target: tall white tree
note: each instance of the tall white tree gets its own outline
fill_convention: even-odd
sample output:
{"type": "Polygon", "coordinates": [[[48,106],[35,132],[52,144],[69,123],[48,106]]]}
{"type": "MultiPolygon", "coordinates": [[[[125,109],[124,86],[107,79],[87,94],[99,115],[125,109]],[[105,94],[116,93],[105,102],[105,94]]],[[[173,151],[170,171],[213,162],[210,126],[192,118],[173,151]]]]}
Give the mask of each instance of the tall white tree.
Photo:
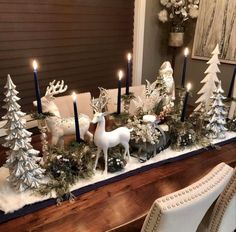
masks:
{"type": "Polygon", "coordinates": [[[225,109],[225,104],[224,106],[223,100],[227,98],[223,96],[223,94],[224,92],[221,86],[221,81],[219,81],[217,89],[213,92],[213,96],[211,98],[213,101],[211,105],[211,108],[207,114],[208,114],[209,118],[209,122],[206,127],[209,133],[208,136],[211,138],[224,138],[225,136],[225,131],[227,131],[227,128],[225,127],[226,121],[226,117],[227,113],[225,109]]]}
{"type": "Polygon", "coordinates": [[[198,105],[194,111],[198,111],[201,109],[201,105],[204,101],[206,110],[209,110],[211,102],[211,96],[212,96],[215,89],[216,89],[216,85],[219,81],[218,76],[217,78],[217,73],[220,73],[220,71],[218,67],[219,64],[220,66],[220,62],[218,57],[220,53],[219,50],[219,45],[217,44],[213,52],[212,51],[212,56],[210,60],[206,63],[209,64],[209,65],[207,69],[204,73],[206,74],[205,78],[200,82],[204,84],[203,86],[198,93],[200,95],[202,95],[197,99],[196,104],[198,104],[198,105]]]}
{"type": "Polygon", "coordinates": [[[6,84],[4,88],[6,89],[4,102],[6,104],[2,107],[7,110],[6,115],[2,117],[6,122],[3,129],[6,129],[7,136],[5,138],[5,143],[2,145],[10,149],[7,152],[7,156],[6,167],[8,167],[10,175],[9,174],[8,180],[17,190],[21,192],[27,189],[35,188],[39,187],[44,171],[37,162],[41,159],[38,157],[39,151],[33,149],[31,142],[31,133],[25,129],[26,127],[26,120],[22,117],[26,115],[21,110],[21,106],[16,102],[21,99],[17,96],[18,92],[14,84],[11,79],[10,75],[8,75],[6,84]]]}

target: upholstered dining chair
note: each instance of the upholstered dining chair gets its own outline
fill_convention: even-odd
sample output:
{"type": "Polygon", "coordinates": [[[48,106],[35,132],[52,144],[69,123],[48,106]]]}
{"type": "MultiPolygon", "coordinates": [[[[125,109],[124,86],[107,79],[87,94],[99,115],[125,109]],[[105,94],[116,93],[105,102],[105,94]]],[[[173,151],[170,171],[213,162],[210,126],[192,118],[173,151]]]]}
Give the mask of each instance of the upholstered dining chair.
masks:
{"type": "MultiPolygon", "coordinates": [[[[107,90],[109,95],[110,99],[108,103],[108,112],[112,113],[117,111],[117,93],[118,95],[117,89],[109,89],[107,90]]],[[[139,86],[131,86],[130,88],[130,92],[133,92],[135,97],[138,97],[138,95],[141,99],[144,98],[145,85],[141,85],[139,86]]],[[[131,100],[130,109],[130,114],[134,114],[136,109],[134,104],[131,100]]],[[[121,91],[122,94],[126,93],[125,92],[125,88],[122,88],[121,91]]],[[[123,107],[122,105],[122,109],[123,111],[123,107]]]]}
{"type": "Polygon", "coordinates": [[[217,200],[212,212],[210,219],[209,227],[208,227],[207,231],[212,232],[232,232],[236,230],[236,169],[235,167],[234,172],[234,173],[230,180],[225,189],[217,200]]]}
{"type": "MultiPolygon", "coordinates": [[[[69,117],[73,116],[73,103],[71,95],[65,95],[67,96],[56,97],[54,101],[57,106],[62,117],[69,117]]],[[[77,104],[79,112],[88,115],[91,119],[93,116],[93,111],[91,105],[90,107],[91,100],[91,96],[90,92],[85,92],[87,93],[83,93],[77,94],[77,98],[78,104],[77,104]]]]}
{"type": "Polygon", "coordinates": [[[160,198],[155,201],[152,206],[145,220],[141,230],[143,232],[174,232],[178,231],[185,232],[195,232],[197,229],[199,224],[207,211],[220,194],[223,191],[233,174],[233,169],[229,166],[224,163],[221,163],[214,168],[205,176],[201,179],[195,183],[183,189],[160,198]]]}

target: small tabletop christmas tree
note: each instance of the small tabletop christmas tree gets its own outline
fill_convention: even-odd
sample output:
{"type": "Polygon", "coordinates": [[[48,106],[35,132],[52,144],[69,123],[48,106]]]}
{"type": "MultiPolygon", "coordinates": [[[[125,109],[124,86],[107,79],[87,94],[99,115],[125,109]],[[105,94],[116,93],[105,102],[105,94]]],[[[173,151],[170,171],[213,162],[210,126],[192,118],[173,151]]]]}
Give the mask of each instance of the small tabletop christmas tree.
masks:
{"type": "Polygon", "coordinates": [[[208,131],[208,137],[211,138],[224,138],[225,136],[225,131],[227,131],[227,128],[225,127],[226,121],[226,117],[227,113],[225,109],[225,107],[223,101],[225,98],[223,95],[224,92],[221,86],[221,81],[220,81],[217,88],[213,93],[213,95],[211,98],[213,101],[211,107],[212,107],[208,113],[209,117],[209,122],[206,127],[206,128],[208,131]]]}
{"type": "Polygon", "coordinates": [[[200,82],[205,84],[203,86],[201,89],[198,93],[200,95],[201,95],[196,102],[196,103],[200,103],[199,104],[194,111],[199,111],[203,102],[205,103],[205,106],[206,110],[209,110],[211,103],[211,97],[213,94],[213,92],[216,88],[216,83],[220,82],[216,74],[220,72],[218,66],[220,63],[218,56],[220,54],[219,50],[219,46],[217,43],[217,45],[212,53],[212,58],[206,63],[210,65],[209,66],[205,72],[205,74],[207,74],[203,80],[200,82]]]}
{"type": "Polygon", "coordinates": [[[17,97],[18,91],[16,91],[16,87],[12,81],[10,75],[8,75],[6,84],[4,88],[6,89],[4,103],[6,104],[2,107],[7,110],[6,116],[1,117],[7,121],[4,127],[6,130],[7,135],[5,138],[6,142],[2,145],[10,149],[7,152],[7,158],[6,165],[9,169],[10,174],[8,180],[15,188],[21,192],[27,189],[35,188],[39,187],[44,171],[37,163],[40,159],[38,156],[39,151],[33,149],[32,145],[30,144],[31,140],[31,133],[25,129],[26,127],[26,120],[22,117],[26,114],[21,111],[21,106],[17,102],[21,98],[17,97]]]}

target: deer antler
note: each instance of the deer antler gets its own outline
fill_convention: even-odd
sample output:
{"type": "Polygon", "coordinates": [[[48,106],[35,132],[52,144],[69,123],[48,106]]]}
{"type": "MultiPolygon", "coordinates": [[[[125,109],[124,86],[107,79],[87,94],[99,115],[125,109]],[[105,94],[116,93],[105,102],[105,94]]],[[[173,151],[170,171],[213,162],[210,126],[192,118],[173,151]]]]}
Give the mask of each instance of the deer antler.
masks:
{"type": "Polygon", "coordinates": [[[101,99],[101,103],[100,108],[101,110],[105,108],[107,106],[108,102],[110,99],[109,95],[106,89],[105,89],[101,87],[99,87],[100,92],[100,96],[99,96],[101,99]]]}
{"type": "Polygon", "coordinates": [[[55,85],[56,80],[55,80],[51,82],[50,81],[49,85],[46,90],[45,96],[49,96],[53,97],[55,95],[62,93],[66,91],[68,87],[67,85],[64,85],[64,81],[62,80],[63,81],[58,81],[55,85]]]}
{"type": "Polygon", "coordinates": [[[98,101],[98,99],[96,99],[93,97],[91,101],[91,104],[90,104],[93,109],[93,110],[95,113],[99,112],[99,109],[97,105],[98,101]]]}
{"type": "Polygon", "coordinates": [[[103,112],[104,108],[106,108],[108,102],[110,98],[109,97],[107,90],[101,87],[99,87],[100,93],[99,97],[97,99],[93,98],[91,101],[91,105],[95,113],[96,112],[103,112]]]}

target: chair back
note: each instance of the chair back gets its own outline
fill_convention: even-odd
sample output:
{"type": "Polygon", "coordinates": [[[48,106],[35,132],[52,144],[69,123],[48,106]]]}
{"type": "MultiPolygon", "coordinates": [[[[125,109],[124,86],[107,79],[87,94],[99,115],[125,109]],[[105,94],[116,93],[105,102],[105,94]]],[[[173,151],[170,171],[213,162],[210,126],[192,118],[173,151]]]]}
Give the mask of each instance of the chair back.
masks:
{"type": "Polygon", "coordinates": [[[141,231],[144,232],[159,232],[174,232],[178,231],[187,232],[193,232],[197,230],[198,226],[205,214],[212,204],[217,198],[224,189],[233,174],[233,169],[229,166],[224,163],[221,163],[211,170],[208,174],[198,181],[191,185],[183,189],[160,198],[155,201],[150,210],[146,218],[141,231]]]}
{"type": "MultiPolygon", "coordinates": [[[[108,105],[108,112],[111,113],[112,113],[117,111],[117,100],[118,90],[116,89],[108,89],[108,93],[110,98],[108,105]]],[[[141,85],[139,86],[131,86],[130,88],[130,92],[133,92],[135,97],[139,97],[138,96],[142,99],[144,98],[145,85],[141,85]]],[[[133,114],[135,113],[136,109],[134,104],[132,100],[130,106],[130,114],[134,115],[133,114]]],[[[121,94],[124,94],[125,92],[125,88],[122,88],[121,90],[121,94]]],[[[124,110],[123,103],[121,106],[122,111],[124,110]]]]}
{"type": "MultiPolygon", "coordinates": [[[[74,114],[73,105],[73,101],[71,95],[65,95],[67,96],[56,97],[54,101],[58,108],[61,115],[61,117],[72,117],[74,114]]],[[[85,92],[87,93],[83,93],[77,94],[77,102],[78,112],[81,113],[85,114],[91,118],[93,117],[93,111],[91,105],[90,107],[91,101],[91,96],[90,92],[85,92]]]]}
{"type": "Polygon", "coordinates": [[[209,227],[208,231],[213,232],[233,232],[236,228],[236,169],[234,169],[234,174],[223,192],[220,196],[216,203],[211,216],[210,221],[209,227]]]}

